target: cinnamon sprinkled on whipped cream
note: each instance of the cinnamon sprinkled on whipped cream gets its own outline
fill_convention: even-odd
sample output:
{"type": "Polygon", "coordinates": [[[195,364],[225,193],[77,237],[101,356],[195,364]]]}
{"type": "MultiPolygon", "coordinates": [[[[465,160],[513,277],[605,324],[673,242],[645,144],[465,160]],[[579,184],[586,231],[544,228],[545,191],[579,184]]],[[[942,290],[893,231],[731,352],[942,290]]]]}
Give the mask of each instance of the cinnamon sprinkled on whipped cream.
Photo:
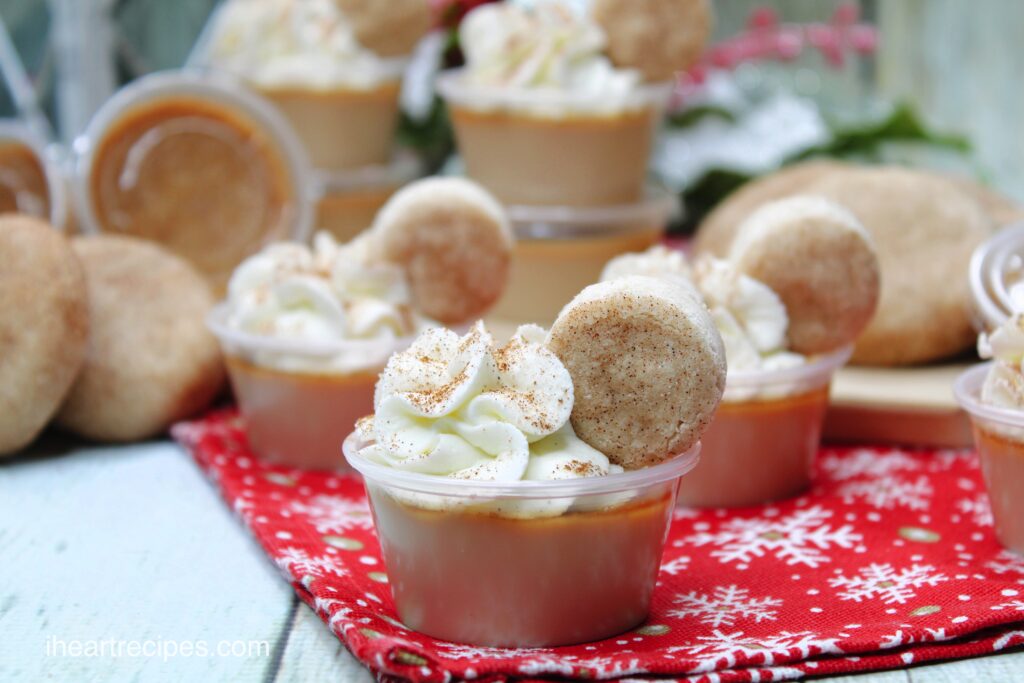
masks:
{"type": "MultiPolygon", "coordinates": [[[[573,404],[573,384],[567,369],[544,344],[545,330],[535,326],[522,326],[505,346],[498,347],[482,323],[478,323],[463,337],[441,328],[427,329],[408,350],[393,355],[379,380],[375,397],[375,415],[359,421],[357,431],[365,445],[359,454],[371,461],[404,470],[453,478],[498,481],[567,479],[603,475],[622,470],[608,462],[608,458],[576,437],[569,420],[573,404]]],[[[502,514],[522,515],[561,514],[558,502],[523,501],[519,507],[503,508],[502,514]]]]}

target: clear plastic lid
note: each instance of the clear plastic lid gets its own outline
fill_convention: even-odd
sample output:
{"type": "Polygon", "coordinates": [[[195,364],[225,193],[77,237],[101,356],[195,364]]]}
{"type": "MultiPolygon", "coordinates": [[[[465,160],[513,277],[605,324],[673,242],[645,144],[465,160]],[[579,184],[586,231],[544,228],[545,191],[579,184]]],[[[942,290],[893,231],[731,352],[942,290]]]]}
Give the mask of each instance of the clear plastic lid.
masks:
{"type": "Polygon", "coordinates": [[[664,228],[671,217],[680,215],[681,209],[678,197],[664,188],[649,186],[643,200],[630,204],[592,207],[508,205],[506,210],[517,238],[525,240],[548,239],[570,239],[574,238],[647,231],[664,228]]]}
{"type": "Polygon", "coordinates": [[[306,240],[314,217],[308,189],[313,185],[309,161],[294,131],[273,107],[226,75],[194,71],[171,71],[149,75],[124,87],[95,114],[85,133],[76,140],[76,199],[84,232],[109,232],[130,234],[160,241],[195,263],[205,272],[230,270],[239,260],[272,239],[306,240]]]}
{"type": "Polygon", "coordinates": [[[1010,289],[1015,285],[1024,281],[1024,224],[1017,224],[1002,230],[974,250],[969,267],[969,280],[971,292],[975,326],[978,331],[992,330],[1005,322],[1013,309],[1010,289]]]}
{"type": "Polygon", "coordinates": [[[973,417],[996,423],[1006,427],[1024,429],[1024,410],[1017,410],[989,405],[981,401],[981,389],[994,363],[987,362],[971,367],[960,374],[954,383],[953,389],[955,398],[958,404],[973,417]]]}
{"type": "Polygon", "coordinates": [[[343,452],[350,465],[368,481],[388,487],[416,493],[459,498],[487,498],[545,499],[599,495],[631,491],[670,481],[684,475],[697,465],[701,446],[699,442],[688,451],[672,457],[656,465],[620,473],[571,479],[535,481],[493,481],[461,479],[405,471],[372,462],[359,455],[359,450],[366,445],[354,431],[342,444],[343,452]]]}
{"type": "Polygon", "coordinates": [[[672,92],[672,83],[642,84],[620,96],[611,97],[606,93],[583,92],[550,88],[522,88],[468,84],[464,76],[465,70],[460,68],[443,72],[436,79],[436,91],[449,103],[476,110],[506,110],[542,113],[554,115],[561,113],[590,114],[606,114],[648,108],[660,111],[666,107],[672,92]]]}
{"type": "Polygon", "coordinates": [[[0,193],[9,194],[20,212],[46,219],[58,230],[64,230],[67,222],[67,197],[65,180],[57,153],[57,146],[48,143],[33,132],[27,125],[15,119],[0,119],[0,146],[17,146],[26,152],[38,165],[46,188],[38,188],[45,191],[46,196],[41,196],[32,188],[24,184],[32,179],[26,178],[22,170],[8,165],[9,159],[0,155],[0,193]]]}
{"type": "Polygon", "coordinates": [[[423,175],[423,164],[413,155],[398,155],[390,164],[368,166],[356,169],[341,171],[318,170],[314,172],[319,195],[357,191],[394,188],[408,183],[423,175]]]}

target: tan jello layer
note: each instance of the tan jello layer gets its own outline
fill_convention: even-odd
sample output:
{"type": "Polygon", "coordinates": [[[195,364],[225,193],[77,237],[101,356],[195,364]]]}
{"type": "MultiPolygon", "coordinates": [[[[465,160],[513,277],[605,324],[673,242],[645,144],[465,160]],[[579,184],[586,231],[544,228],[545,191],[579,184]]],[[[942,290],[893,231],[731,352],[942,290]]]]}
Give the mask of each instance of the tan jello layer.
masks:
{"type": "Polygon", "coordinates": [[[594,233],[566,239],[518,239],[515,245],[509,280],[505,293],[490,315],[496,319],[515,322],[534,322],[545,325],[551,324],[563,306],[585,287],[599,280],[604,265],[612,258],[624,253],[642,251],[658,242],[662,233],[662,226],[654,226],[637,232],[613,232],[609,234],[594,233]]]}
{"type": "Polygon", "coordinates": [[[974,427],[975,442],[988,492],[993,514],[996,535],[1002,544],[1011,550],[1024,554],[1024,438],[1017,439],[986,429],[975,422],[974,427]]]}
{"type": "Polygon", "coordinates": [[[756,505],[796,495],[810,486],[814,459],[820,440],[823,422],[828,403],[828,385],[811,391],[781,398],[721,403],[710,426],[702,438],[702,455],[695,468],[681,480],[678,500],[680,505],[698,507],[735,507],[756,505]]]}
{"type": "Polygon", "coordinates": [[[341,450],[341,444],[354,427],[356,420],[373,412],[373,395],[379,369],[343,374],[322,374],[291,372],[256,365],[240,357],[228,354],[226,359],[234,393],[247,428],[248,437],[254,452],[267,461],[303,468],[322,469],[348,469],[341,450]]]}
{"type": "Polygon", "coordinates": [[[515,111],[480,111],[450,103],[450,114],[454,125],[459,151],[465,163],[467,175],[484,185],[506,203],[534,205],[600,206],[632,203],[642,199],[658,111],[653,106],[607,115],[568,114],[550,117],[515,111]]]}
{"type": "Polygon", "coordinates": [[[334,191],[325,191],[318,204],[315,224],[318,230],[326,230],[336,237],[339,241],[348,242],[371,225],[378,211],[398,188],[397,183],[394,187],[372,188],[357,188],[334,191]]]}
{"type": "Polygon", "coordinates": [[[568,513],[554,518],[516,519],[463,511],[432,511],[415,508],[394,499],[382,487],[367,483],[397,610],[404,625],[432,636],[459,642],[511,647],[550,646],[592,641],[616,635],[639,625],[647,615],[661,556],[664,536],[673,503],[671,492],[605,510],[568,513]]]}
{"type": "Polygon", "coordinates": [[[234,266],[269,240],[287,238],[287,227],[299,198],[294,197],[285,161],[267,132],[257,124],[213,102],[183,95],[147,101],[120,115],[97,142],[87,186],[99,231],[137,236],[159,242],[189,260],[214,280],[224,283],[234,266]]]}
{"type": "Polygon", "coordinates": [[[367,90],[347,89],[318,90],[302,88],[255,88],[287,118],[302,141],[315,168],[331,170],[343,170],[388,163],[392,153],[399,106],[400,82],[394,81],[367,90]]]}
{"type": "Polygon", "coordinates": [[[51,202],[46,171],[36,151],[26,145],[16,141],[0,141],[0,213],[14,212],[26,213],[49,221],[51,213],[51,202]]]}

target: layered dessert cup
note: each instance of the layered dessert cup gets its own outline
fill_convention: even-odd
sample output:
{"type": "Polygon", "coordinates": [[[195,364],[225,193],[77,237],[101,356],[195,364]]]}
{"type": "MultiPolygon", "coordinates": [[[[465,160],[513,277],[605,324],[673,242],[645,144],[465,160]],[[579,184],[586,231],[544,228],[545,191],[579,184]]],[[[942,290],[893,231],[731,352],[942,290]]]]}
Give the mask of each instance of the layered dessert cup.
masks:
{"type": "Polygon", "coordinates": [[[591,206],[629,204],[642,201],[654,138],[671,90],[668,84],[641,85],[614,106],[609,106],[602,96],[560,91],[521,91],[468,83],[463,70],[453,70],[438,77],[437,90],[446,102],[455,131],[457,143],[468,176],[482,183],[508,204],[591,206]]]}
{"type": "Polygon", "coordinates": [[[64,229],[67,223],[65,181],[57,163],[45,142],[22,123],[11,120],[0,120],[0,213],[13,212],[22,213],[46,220],[58,229],[64,229]]]}
{"type": "Polygon", "coordinates": [[[955,382],[954,393],[958,402],[971,419],[975,443],[992,510],[996,536],[1005,547],[1024,556],[1024,499],[1021,494],[1024,489],[1024,411],[987,404],[982,399],[982,389],[994,364],[986,363],[967,370],[955,382]]]}
{"type": "Polygon", "coordinates": [[[680,505],[691,507],[738,507],[753,506],[794,496],[808,489],[812,481],[814,461],[820,442],[824,419],[828,407],[830,383],[835,371],[845,363],[853,350],[850,346],[826,355],[810,359],[804,364],[784,369],[729,372],[722,401],[709,428],[702,438],[704,455],[696,467],[682,482],[678,499],[680,505]]]}
{"type": "Polygon", "coordinates": [[[581,208],[565,206],[532,206],[514,205],[507,208],[517,238],[508,289],[492,313],[495,319],[518,323],[532,321],[550,325],[564,305],[584,287],[598,279],[606,262],[618,255],[646,249],[659,241],[676,206],[676,198],[666,191],[651,186],[641,201],[619,206],[581,208]]]}
{"type": "Polygon", "coordinates": [[[84,232],[128,235],[156,241],[193,263],[219,289],[223,289],[234,266],[272,240],[308,238],[312,217],[310,168],[300,142],[276,110],[226,76],[194,72],[164,72],[141,78],[122,89],[102,107],[75,145],[77,155],[76,190],[79,221],[84,232]]]}
{"type": "Polygon", "coordinates": [[[308,469],[327,470],[347,470],[337,445],[351,432],[356,420],[372,409],[375,382],[388,357],[411,343],[409,337],[386,340],[340,340],[330,343],[275,339],[244,332],[227,325],[227,309],[223,303],[208,316],[208,325],[220,341],[237,403],[246,425],[250,447],[257,456],[269,462],[308,469]]]}
{"type": "Polygon", "coordinates": [[[413,158],[401,157],[384,166],[372,166],[350,171],[320,171],[316,173],[320,192],[316,212],[315,225],[318,230],[325,230],[341,241],[348,241],[372,225],[378,211],[397,190],[421,174],[420,164],[413,158]]]}
{"type": "Polygon", "coordinates": [[[368,461],[359,455],[360,441],[355,434],[344,443],[348,463],[364,477],[398,616],[407,627],[434,637],[463,643],[507,647],[550,647],[604,639],[639,626],[647,616],[680,478],[697,460],[699,447],[651,468],[603,476],[557,481],[496,482],[452,479],[400,471],[368,461]],[[531,510],[563,509],[559,514],[530,515],[531,510]]]}
{"type": "Polygon", "coordinates": [[[341,171],[387,164],[392,157],[402,81],[411,51],[430,22],[426,4],[412,12],[381,13],[378,3],[343,3],[332,0],[261,0],[228,0],[215,12],[192,52],[189,64],[231,72],[276,107],[297,132],[315,168],[326,171],[341,171]]]}

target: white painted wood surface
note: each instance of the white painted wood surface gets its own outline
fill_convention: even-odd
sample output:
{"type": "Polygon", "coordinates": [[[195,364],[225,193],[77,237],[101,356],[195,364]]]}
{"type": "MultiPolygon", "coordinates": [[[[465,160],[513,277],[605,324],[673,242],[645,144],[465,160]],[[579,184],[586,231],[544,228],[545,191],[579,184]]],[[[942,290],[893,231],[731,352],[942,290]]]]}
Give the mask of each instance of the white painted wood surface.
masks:
{"type": "MultiPolygon", "coordinates": [[[[224,505],[188,456],[172,443],[160,442],[123,447],[88,447],[49,438],[31,454],[0,465],[0,681],[33,683],[44,680],[164,682],[184,680],[290,682],[317,680],[370,683],[374,678],[350,655],[290,589],[224,505]],[[205,642],[212,648],[219,641],[264,641],[267,651],[239,657],[69,657],[47,656],[46,639],[205,642]]],[[[1024,680],[1024,652],[920,667],[907,670],[821,680],[872,683],[1007,681],[1024,680]]]]}

